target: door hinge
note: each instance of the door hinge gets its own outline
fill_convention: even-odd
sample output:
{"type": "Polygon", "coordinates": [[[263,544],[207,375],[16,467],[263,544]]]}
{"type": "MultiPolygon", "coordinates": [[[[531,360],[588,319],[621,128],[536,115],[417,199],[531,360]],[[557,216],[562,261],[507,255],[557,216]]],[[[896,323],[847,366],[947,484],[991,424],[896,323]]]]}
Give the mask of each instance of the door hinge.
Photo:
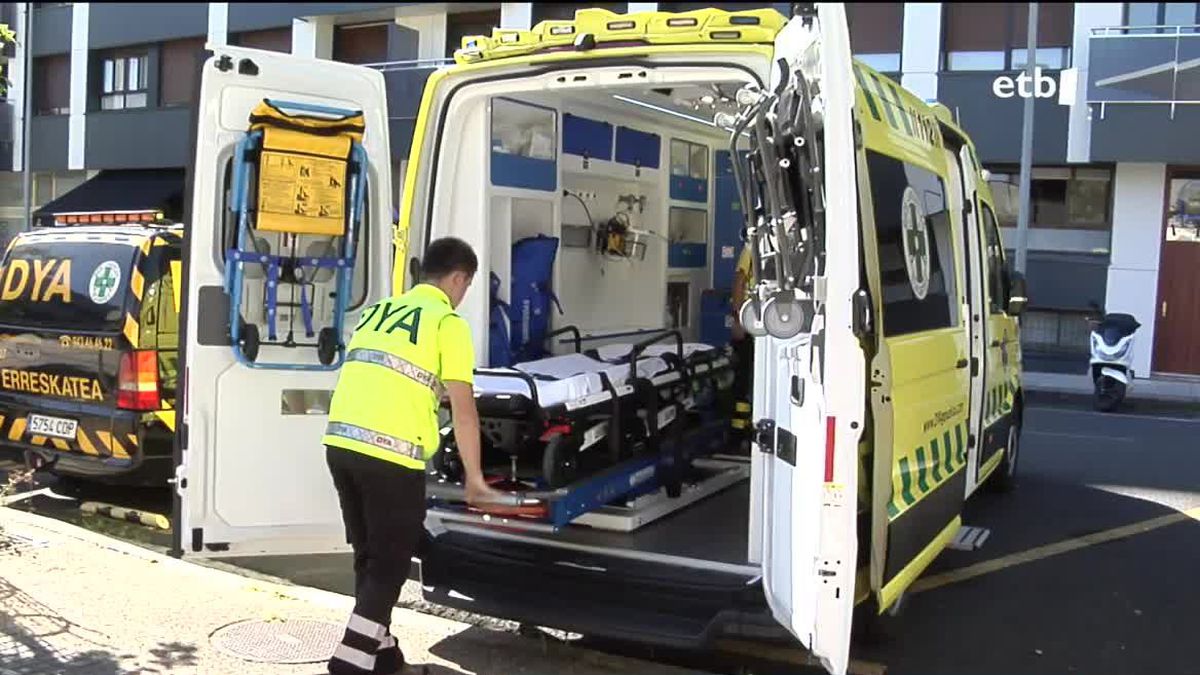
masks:
{"type": "Polygon", "coordinates": [[[861,122],[856,118],[854,121],[854,140],[856,149],[863,149],[863,135],[861,122]]]}
{"type": "Polygon", "coordinates": [[[755,426],[755,442],[761,451],[768,454],[774,454],[775,446],[775,424],[774,420],[768,419],[762,419],[757,422],[755,426]]]}
{"type": "Polygon", "coordinates": [[[968,434],[968,448],[974,448],[976,445],[976,436],[973,434],[968,434]]]}
{"type": "Polygon", "coordinates": [[[963,210],[965,215],[971,215],[973,212],[973,204],[971,201],[967,201],[964,206],[963,210]]]}
{"type": "Polygon", "coordinates": [[[974,377],[978,375],[980,371],[980,363],[978,357],[971,357],[971,376],[974,377]]]}

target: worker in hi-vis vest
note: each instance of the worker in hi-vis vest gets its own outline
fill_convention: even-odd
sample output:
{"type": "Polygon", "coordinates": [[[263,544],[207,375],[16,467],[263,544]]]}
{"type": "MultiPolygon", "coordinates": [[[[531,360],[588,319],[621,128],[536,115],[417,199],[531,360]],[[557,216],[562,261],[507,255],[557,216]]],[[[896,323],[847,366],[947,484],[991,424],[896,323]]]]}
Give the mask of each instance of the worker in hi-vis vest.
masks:
{"type": "Polygon", "coordinates": [[[748,296],[749,290],[755,283],[755,275],[750,247],[751,243],[747,242],[743,247],[735,268],[732,296],[732,345],[736,363],[734,386],[735,406],[732,422],[735,433],[747,445],[743,449],[747,450],[751,431],[750,404],[753,375],[753,337],[748,335],[740,321],[740,310],[748,296]]]}
{"type": "Polygon", "coordinates": [[[386,298],[365,309],[352,337],[330,406],[328,427],[323,438],[327,461],[339,497],[349,544],[353,546],[356,602],[341,641],[328,663],[331,674],[393,673],[406,671],[403,654],[389,629],[392,614],[425,528],[425,463],[439,448],[438,412],[443,393],[449,396],[455,436],[465,471],[467,499],[473,503],[491,500],[498,493],[487,485],[481,471],[479,422],[473,394],[474,351],[469,326],[455,311],[472,282],[479,264],[471,246],[456,238],[443,238],[429,244],[421,267],[424,281],[400,296],[386,298]]]}

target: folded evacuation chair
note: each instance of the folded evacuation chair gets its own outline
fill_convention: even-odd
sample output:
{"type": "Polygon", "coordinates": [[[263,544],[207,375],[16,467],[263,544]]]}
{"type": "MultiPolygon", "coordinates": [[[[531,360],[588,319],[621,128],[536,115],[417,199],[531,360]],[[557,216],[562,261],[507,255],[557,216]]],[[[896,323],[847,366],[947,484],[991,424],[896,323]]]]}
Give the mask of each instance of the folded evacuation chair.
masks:
{"type": "Polygon", "coordinates": [[[234,158],[231,206],[238,228],[226,257],[226,291],[230,297],[230,322],[233,351],[240,362],[251,367],[296,370],[334,370],[344,360],[343,325],[351,291],[357,240],[361,233],[367,178],[367,157],[361,142],[365,128],[362,112],[301,103],[264,99],[251,113],[249,131],[238,144],[234,158]],[[262,344],[290,347],[316,347],[319,364],[265,363],[256,361],[262,344]],[[333,301],[331,325],[314,329],[314,306],[324,307],[325,299],[333,301]],[[256,310],[247,301],[247,289],[262,283],[263,307],[256,310]],[[281,340],[278,316],[281,305],[289,308],[285,335],[281,340]],[[305,343],[295,340],[296,308],[302,316],[305,343]],[[261,323],[246,319],[252,312],[263,318],[261,323]],[[290,301],[281,303],[280,290],[286,290],[290,301]],[[265,323],[266,341],[261,338],[260,325],[265,323]]]}
{"type": "Polygon", "coordinates": [[[512,362],[517,363],[535,360],[549,355],[550,351],[545,343],[549,331],[551,302],[562,315],[562,307],[551,287],[554,263],[559,241],[556,237],[538,235],[517,241],[513,244],[511,258],[512,282],[508,315],[511,323],[510,350],[512,362]]]}

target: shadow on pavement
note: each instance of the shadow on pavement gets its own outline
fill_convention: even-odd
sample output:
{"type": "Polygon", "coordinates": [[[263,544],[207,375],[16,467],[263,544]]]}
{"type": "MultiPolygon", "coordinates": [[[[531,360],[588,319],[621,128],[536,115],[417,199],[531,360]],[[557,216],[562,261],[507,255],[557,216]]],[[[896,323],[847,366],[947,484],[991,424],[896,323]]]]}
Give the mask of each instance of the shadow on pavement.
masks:
{"type": "Polygon", "coordinates": [[[544,640],[533,636],[514,641],[512,634],[473,626],[430,647],[430,653],[458,666],[458,670],[430,665],[432,675],[466,672],[481,675],[603,675],[631,672],[630,667],[638,667],[638,672],[647,675],[657,673],[684,673],[668,666],[651,663],[641,663],[575,646],[548,636],[544,640]]]}
{"type": "Polygon", "coordinates": [[[0,579],[0,675],[43,675],[50,673],[65,675],[125,675],[128,671],[120,666],[117,656],[89,630],[66,619],[3,579],[0,579]]]}

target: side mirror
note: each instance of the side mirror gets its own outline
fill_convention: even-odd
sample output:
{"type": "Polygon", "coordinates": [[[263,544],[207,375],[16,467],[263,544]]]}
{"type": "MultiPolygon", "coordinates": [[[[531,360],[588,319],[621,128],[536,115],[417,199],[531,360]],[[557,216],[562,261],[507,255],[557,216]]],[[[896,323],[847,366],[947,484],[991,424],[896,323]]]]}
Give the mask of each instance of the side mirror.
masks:
{"type": "Polygon", "coordinates": [[[1007,313],[1012,316],[1019,316],[1025,311],[1028,301],[1025,277],[1021,274],[1013,271],[1011,281],[1010,296],[1008,302],[1007,313]]]}

